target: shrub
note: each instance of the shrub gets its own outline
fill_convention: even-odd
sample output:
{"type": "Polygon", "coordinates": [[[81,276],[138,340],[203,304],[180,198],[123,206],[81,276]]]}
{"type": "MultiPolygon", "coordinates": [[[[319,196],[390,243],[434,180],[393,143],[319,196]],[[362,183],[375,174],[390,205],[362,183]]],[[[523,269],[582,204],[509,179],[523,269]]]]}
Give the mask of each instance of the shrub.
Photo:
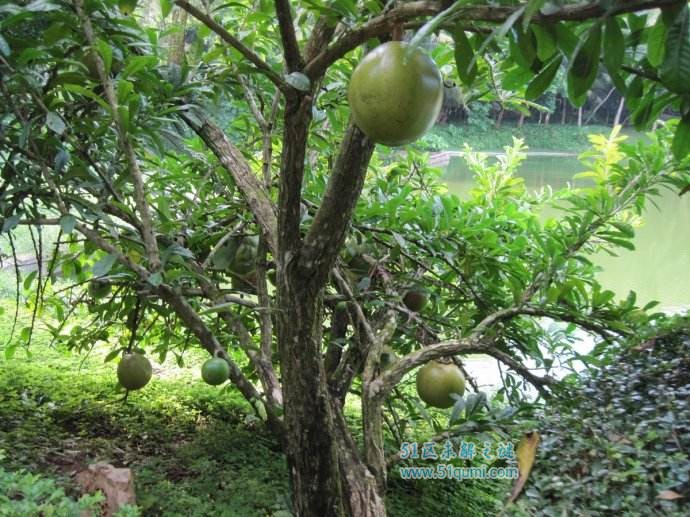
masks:
{"type": "MultiPolygon", "coordinates": [[[[97,506],[103,499],[102,494],[88,495],[83,496],[77,501],[69,498],[61,488],[57,487],[53,480],[22,470],[14,472],[9,472],[0,467],[0,517],[20,517],[38,515],[50,515],[58,517],[69,517],[79,515],[83,515],[85,511],[95,512],[97,506]]],[[[4,457],[0,451],[0,460],[4,457]]]]}
{"type": "Polygon", "coordinates": [[[537,515],[687,515],[690,510],[690,390],[690,318],[675,320],[672,328],[657,332],[656,336],[635,345],[631,345],[616,358],[602,360],[605,364],[573,388],[571,400],[556,408],[545,418],[538,457],[524,497],[519,504],[521,509],[537,515]]]}

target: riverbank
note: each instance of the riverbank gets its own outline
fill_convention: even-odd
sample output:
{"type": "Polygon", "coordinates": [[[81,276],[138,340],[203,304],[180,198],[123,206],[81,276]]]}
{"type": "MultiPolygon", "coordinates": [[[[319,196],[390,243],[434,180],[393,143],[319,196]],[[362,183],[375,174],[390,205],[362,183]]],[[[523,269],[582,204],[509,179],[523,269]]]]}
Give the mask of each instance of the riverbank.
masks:
{"type": "MultiPolygon", "coordinates": [[[[523,139],[530,151],[551,151],[572,153],[576,155],[592,147],[587,136],[593,134],[608,134],[611,130],[609,126],[595,125],[580,126],[553,124],[548,125],[526,124],[521,127],[507,125],[497,128],[493,126],[481,127],[470,125],[436,125],[415,145],[419,148],[430,152],[439,151],[456,151],[463,148],[466,143],[475,151],[500,151],[506,146],[511,145],[514,137],[523,139]]],[[[634,130],[626,128],[622,132],[636,138],[640,137],[634,130]]]]}

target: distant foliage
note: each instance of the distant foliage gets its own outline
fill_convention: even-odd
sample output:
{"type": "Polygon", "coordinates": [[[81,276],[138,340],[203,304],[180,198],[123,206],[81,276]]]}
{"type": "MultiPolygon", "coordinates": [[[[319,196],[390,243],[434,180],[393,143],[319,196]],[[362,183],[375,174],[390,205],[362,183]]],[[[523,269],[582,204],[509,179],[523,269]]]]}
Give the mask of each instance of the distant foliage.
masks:
{"type": "Polygon", "coordinates": [[[579,385],[572,385],[570,398],[558,409],[554,405],[542,426],[543,440],[526,494],[520,505],[522,509],[529,509],[530,515],[687,515],[690,510],[690,361],[690,319],[686,317],[673,322],[674,330],[660,330],[660,335],[630,348],[616,358],[603,359],[604,366],[579,385]]]}

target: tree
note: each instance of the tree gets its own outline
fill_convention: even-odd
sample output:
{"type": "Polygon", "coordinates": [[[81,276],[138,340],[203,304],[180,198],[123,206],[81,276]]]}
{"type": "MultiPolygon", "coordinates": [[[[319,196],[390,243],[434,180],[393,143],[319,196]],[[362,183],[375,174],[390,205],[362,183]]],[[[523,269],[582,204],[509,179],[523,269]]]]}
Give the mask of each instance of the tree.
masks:
{"type": "MultiPolygon", "coordinates": [[[[229,363],[231,381],[282,441],[289,462],[296,515],[383,515],[386,472],[400,457],[386,452],[384,403],[410,401],[410,393],[397,388],[409,372],[430,360],[481,352],[492,356],[547,396],[559,388],[553,377],[535,375],[524,362],[531,358],[548,369],[554,359],[542,354],[566,353],[574,329],[583,329],[609,341],[633,333],[649,319],[632,296],[620,303],[600,287],[585,253],[596,248],[630,247],[633,231],[626,214],[643,211],[646,197],[664,186],[683,188],[689,183],[687,164],[670,158],[672,124],[655,135],[653,146],[620,149],[617,134],[597,140],[588,165],[596,186],[542,197],[530,195],[512,175],[522,154],[518,143],[498,165],[489,166],[479,155],[470,158],[479,186],[467,202],[446,194],[421,156],[409,147],[406,157],[379,149],[349,119],[344,93],[352,67],[369,41],[418,27],[412,46],[437,29],[454,34],[457,69],[447,63],[453,46],[442,44],[433,50],[449,74],[480,86],[495,80],[484,57],[499,63],[496,39],[509,38],[502,64],[503,81],[522,85],[536,99],[567,61],[569,96],[581,106],[594,79],[601,57],[643,125],[669,106],[687,106],[690,69],[687,3],[669,0],[553,5],[534,1],[491,6],[423,1],[392,3],[255,1],[212,8],[182,0],[173,3],[197,22],[197,36],[210,35],[199,63],[168,61],[159,53],[158,34],[117,13],[114,1],[52,1],[6,3],[0,11],[0,90],[4,98],[0,121],[0,207],[7,234],[22,223],[36,228],[39,257],[43,257],[40,227],[58,225],[61,231],[45,276],[40,272],[24,279],[35,287],[34,311],[50,310],[64,323],[78,301],[89,303],[94,324],[67,330],[61,324],[51,330],[77,350],[119,334],[111,359],[136,345],[161,355],[180,354],[193,342],[229,363]],[[432,291],[432,304],[420,314],[410,312],[400,301],[406,289],[421,281],[432,291]],[[354,392],[362,399],[363,444],[358,444],[344,415],[345,397],[354,392]],[[252,268],[234,268],[233,241],[258,235],[252,268]],[[80,286],[95,276],[114,287],[105,301],[90,300],[80,286]],[[561,205],[565,217],[542,225],[534,211],[548,202],[561,205]],[[385,344],[403,355],[385,370],[378,364],[385,344]],[[69,294],[54,288],[58,271],[77,284],[69,294]],[[551,331],[538,322],[543,317],[570,325],[551,331]],[[667,40],[668,55],[649,61],[649,46],[662,55],[667,40]],[[267,272],[276,268],[276,289],[268,288],[267,272]],[[650,23],[655,6],[664,9],[659,23],[650,23]]],[[[679,159],[686,153],[689,117],[683,117],[671,148],[679,159]]],[[[457,402],[447,433],[461,433],[463,400],[457,402]]],[[[7,354],[32,336],[29,326],[7,347],[7,354]]],[[[162,1],[163,16],[170,13],[172,1],[162,1]]],[[[474,406],[482,406],[482,396],[471,394],[474,406]]]]}

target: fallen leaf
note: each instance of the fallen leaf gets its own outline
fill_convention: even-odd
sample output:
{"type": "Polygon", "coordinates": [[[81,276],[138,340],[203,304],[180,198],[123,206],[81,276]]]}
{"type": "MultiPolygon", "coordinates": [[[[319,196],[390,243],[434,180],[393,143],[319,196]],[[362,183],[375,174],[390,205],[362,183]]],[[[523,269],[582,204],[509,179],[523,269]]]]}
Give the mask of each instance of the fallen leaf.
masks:
{"type": "Polygon", "coordinates": [[[657,499],[668,500],[675,500],[683,498],[684,496],[672,490],[663,490],[657,495],[657,499]]]}
{"type": "Polygon", "coordinates": [[[518,445],[516,454],[519,472],[519,476],[513,487],[508,503],[514,502],[520,494],[525,485],[535,460],[537,447],[539,442],[539,435],[537,431],[525,433],[518,445]]]}

